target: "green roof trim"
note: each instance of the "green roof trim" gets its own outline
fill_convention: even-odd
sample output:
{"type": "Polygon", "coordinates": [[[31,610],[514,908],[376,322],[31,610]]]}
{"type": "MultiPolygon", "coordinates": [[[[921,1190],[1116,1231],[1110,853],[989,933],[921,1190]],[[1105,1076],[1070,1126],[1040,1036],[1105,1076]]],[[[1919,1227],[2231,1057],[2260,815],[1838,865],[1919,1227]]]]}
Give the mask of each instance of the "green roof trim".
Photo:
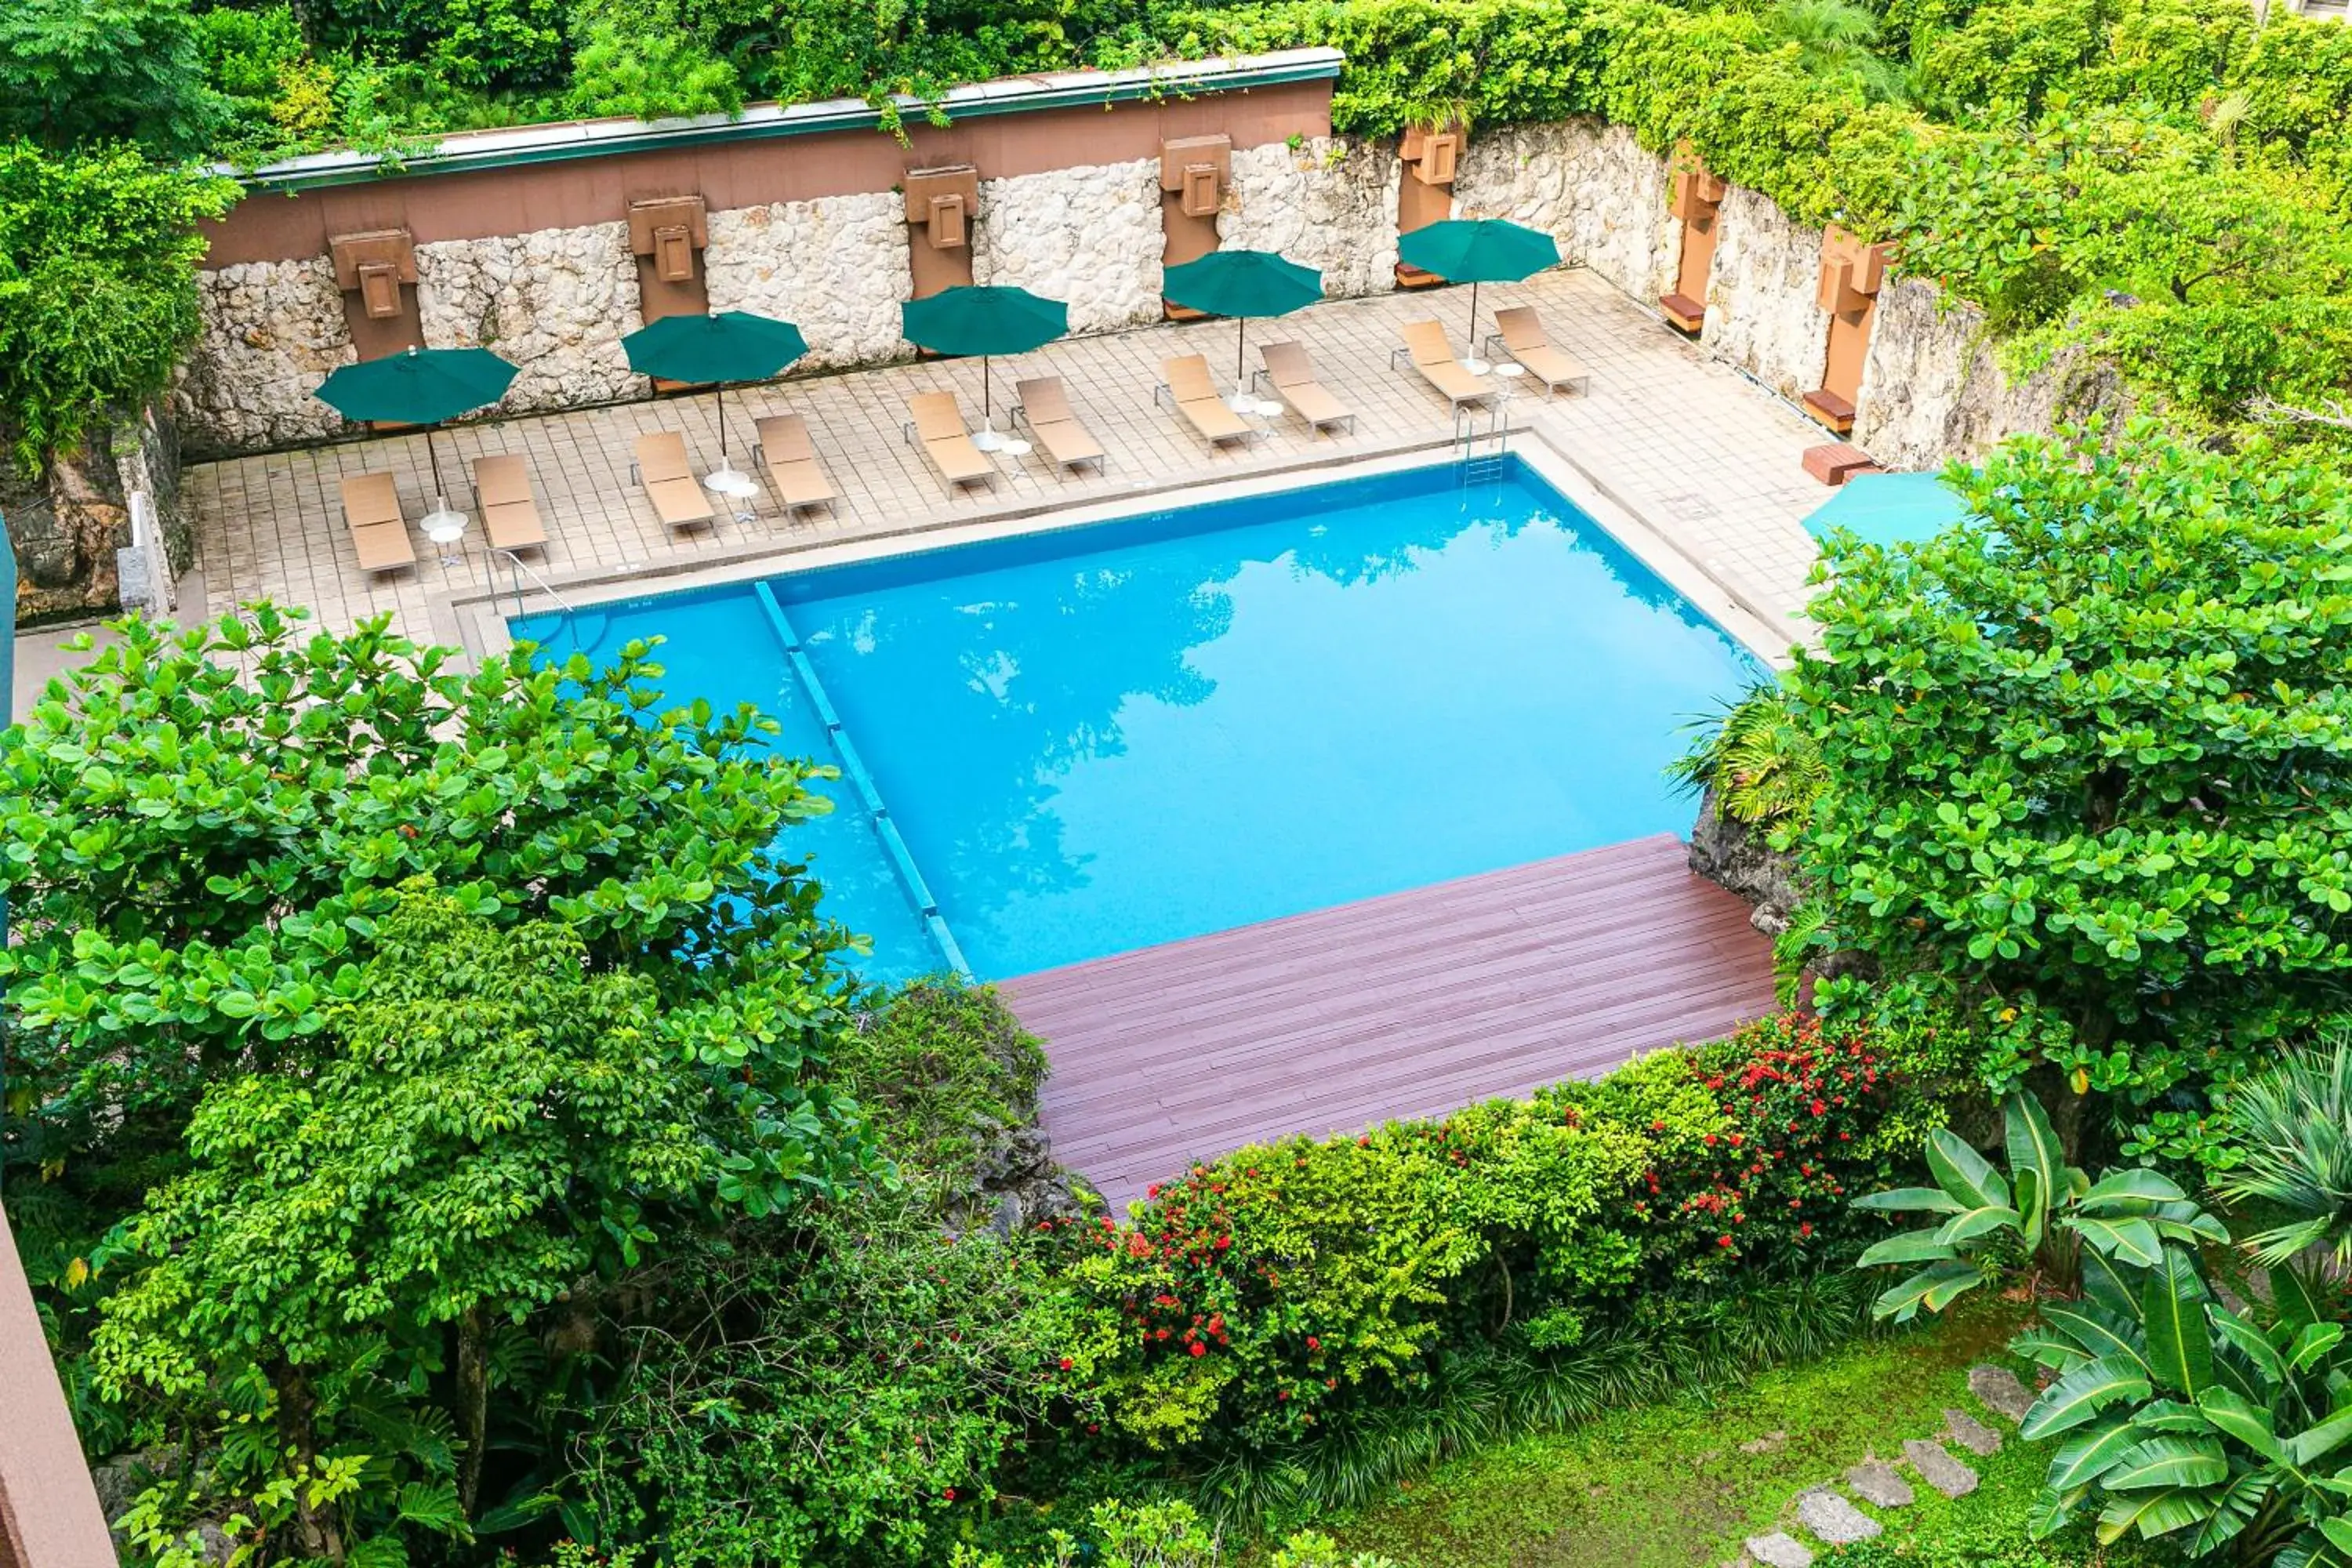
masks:
{"type": "MultiPolygon", "coordinates": [[[[849,131],[879,131],[886,121],[882,110],[862,100],[836,100],[809,104],[753,104],[737,117],[711,116],[650,122],[614,120],[543,124],[449,135],[424,153],[394,163],[379,154],[344,151],[310,154],[243,172],[224,166],[215,172],[239,179],[249,192],[282,194],[422,175],[472,172],[849,131]]],[[[1179,62],[1116,71],[1068,71],[998,79],[954,89],[936,102],[903,95],[894,100],[897,115],[911,124],[926,119],[935,109],[954,120],[1228,92],[1294,82],[1337,79],[1345,57],[1337,48],[1309,47],[1220,60],[1179,62]]]]}

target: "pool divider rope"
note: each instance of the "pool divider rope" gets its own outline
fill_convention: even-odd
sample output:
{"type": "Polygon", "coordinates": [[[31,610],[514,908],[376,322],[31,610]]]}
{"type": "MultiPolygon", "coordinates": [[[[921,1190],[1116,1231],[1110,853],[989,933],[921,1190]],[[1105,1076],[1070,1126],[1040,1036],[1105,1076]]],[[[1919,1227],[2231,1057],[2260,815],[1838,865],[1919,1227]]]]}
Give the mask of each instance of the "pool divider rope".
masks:
{"type": "Polygon", "coordinates": [[[754,584],[756,595],[784,650],[786,659],[830,738],[845,777],[850,782],[905,889],[950,969],[966,981],[976,979],[891,817],[872,776],[845,731],[824,686],[804,652],[803,643],[768,584],[754,584]]]}

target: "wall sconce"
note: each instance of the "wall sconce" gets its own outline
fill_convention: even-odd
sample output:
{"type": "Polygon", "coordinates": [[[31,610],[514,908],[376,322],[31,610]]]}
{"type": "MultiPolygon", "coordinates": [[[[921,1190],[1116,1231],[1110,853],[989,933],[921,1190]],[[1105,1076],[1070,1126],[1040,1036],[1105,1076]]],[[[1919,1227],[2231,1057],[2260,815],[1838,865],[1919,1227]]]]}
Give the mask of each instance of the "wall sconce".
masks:
{"type": "Polygon", "coordinates": [[[908,171],[905,179],[905,221],[923,227],[928,243],[935,249],[961,249],[970,243],[970,226],[976,220],[978,176],[975,166],[965,164],[908,171]]]}
{"type": "Polygon", "coordinates": [[[1160,144],[1160,185],[1163,193],[1178,196],[1177,210],[1187,218],[1213,218],[1220,209],[1224,190],[1230,184],[1231,140],[1225,135],[1176,139],[1160,144]]]}
{"type": "Polygon", "coordinates": [[[392,320],[404,315],[401,286],[416,281],[413,240],[406,229],[391,229],[332,237],[330,241],[330,254],[339,289],[359,295],[362,315],[370,320],[392,320]]]}

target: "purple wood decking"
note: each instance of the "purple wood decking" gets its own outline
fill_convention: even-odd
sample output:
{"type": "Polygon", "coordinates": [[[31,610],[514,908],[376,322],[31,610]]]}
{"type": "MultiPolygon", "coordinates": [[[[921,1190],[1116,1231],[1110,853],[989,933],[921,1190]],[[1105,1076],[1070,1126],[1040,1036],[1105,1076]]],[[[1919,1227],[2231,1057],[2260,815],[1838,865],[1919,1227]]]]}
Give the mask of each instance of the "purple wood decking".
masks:
{"type": "Polygon", "coordinates": [[[1773,1006],[1769,943],[1749,925],[1744,902],[1687,871],[1682,843],[1662,836],[1020,977],[997,987],[1024,1025],[1045,1040],[1051,1066],[1042,1111],[1056,1158],[1089,1177],[1118,1209],[1193,1159],[1286,1134],[1352,1132],[1387,1119],[1432,1115],[1570,1078],[1597,1076],[1644,1049],[1716,1037],[1773,1006]]]}

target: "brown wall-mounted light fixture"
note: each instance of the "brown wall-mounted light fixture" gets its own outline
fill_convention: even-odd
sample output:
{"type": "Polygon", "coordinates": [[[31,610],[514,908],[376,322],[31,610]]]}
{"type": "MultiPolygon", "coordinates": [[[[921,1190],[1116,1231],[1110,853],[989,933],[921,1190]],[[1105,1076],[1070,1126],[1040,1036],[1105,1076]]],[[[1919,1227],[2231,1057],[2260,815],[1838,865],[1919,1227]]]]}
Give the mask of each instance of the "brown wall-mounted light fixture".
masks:
{"type": "Polygon", "coordinates": [[[1676,148],[1668,211],[1680,226],[1680,247],[1675,287],[1659,300],[1662,314],[1677,329],[1694,336],[1702,330],[1717,235],[1719,206],[1729,190],[1727,183],[1711,174],[1686,142],[1676,148]]]}
{"type": "MultiPolygon", "coordinates": [[[[1160,143],[1160,166],[1163,237],[1162,267],[1172,267],[1195,259],[1217,248],[1220,240],[1215,221],[1231,182],[1231,138],[1219,134],[1168,140],[1160,143]]],[[[1202,313],[1163,301],[1163,312],[1171,319],[1194,320],[1202,313]]]]}
{"type": "Polygon", "coordinates": [[[708,297],[700,254],[708,245],[706,205],[701,195],[671,195],[633,200],[627,210],[628,238],[638,273],[641,319],[648,323],[673,315],[698,313],[708,309],[708,297]]]}
{"type": "Polygon", "coordinates": [[[1808,415],[1840,435],[1853,427],[1877,297],[1884,284],[1892,246],[1868,243],[1832,225],[1824,233],[1816,302],[1830,316],[1822,386],[1803,395],[1802,404],[1808,415]]]}
{"type": "Polygon", "coordinates": [[[384,229],[335,236],[329,240],[330,258],[338,287],[344,294],[346,323],[360,359],[378,358],[421,343],[421,323],[414,289],[417,279],[413,239],[406,229],[384,229]]]}
{"type": "MultiPolygon", "coordinates": [[[[1457,122],[1440,126],[1412,126],[1405,131],[1398,153],[1409,177],[1399,181],[1397,230],[1401,236],[1452,216],[1453,191],[1461,154],[1466,146],[1466,130],[1457,122]]],[[[1400,262],[1394,270],[1398,286],[1410,289],[1434,286],[1444,281],[1436,276],[1400,262]]]]}
{"type": "Polygon", "coordinates": [[[912,298],[925,298],[972,281],[971,226],[978,218],[978,173],[971,163],[908,170],[903,183],[905,220],[917,230],[909,238],[912,298]]]}

